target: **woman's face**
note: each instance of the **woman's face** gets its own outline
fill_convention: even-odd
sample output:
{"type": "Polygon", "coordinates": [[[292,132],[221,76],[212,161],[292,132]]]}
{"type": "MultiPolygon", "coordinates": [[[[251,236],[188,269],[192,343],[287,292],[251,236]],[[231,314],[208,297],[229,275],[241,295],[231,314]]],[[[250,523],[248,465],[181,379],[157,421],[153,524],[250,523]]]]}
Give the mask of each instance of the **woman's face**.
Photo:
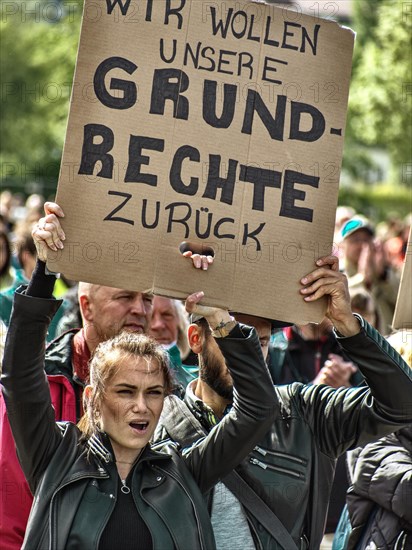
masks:
{"type": "Polygon", "coordinates": [[[110,438],[117,460],[133,462],[140,452],[149,441],[157,425],[163,406],[165,391],[164,386],[165,382],[163,373],[155,360],[149,360],[131,355],[123,359],[119,359],[117,371],[108,384],[101,403],[101,414],[100,419],[101,429],[107,433],[110,438]]]}

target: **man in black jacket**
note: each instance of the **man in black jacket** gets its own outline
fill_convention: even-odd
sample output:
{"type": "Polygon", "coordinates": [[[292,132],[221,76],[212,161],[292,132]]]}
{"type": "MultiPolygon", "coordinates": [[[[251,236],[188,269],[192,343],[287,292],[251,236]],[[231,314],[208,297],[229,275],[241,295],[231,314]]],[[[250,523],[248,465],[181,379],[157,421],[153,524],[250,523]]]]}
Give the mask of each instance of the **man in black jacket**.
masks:
{"type": "MultiPolygon", "coordinates": [[[[249,456],[236,470],[247,484],[243,487],[238,477],[217,486],[209,503],[217,545],[222,550],[261,548],[265,550],[298,548],[314,550],[319,547],[322,538],[336,459],[346,450],[382,436],[412,422],[412,379],[410,370],[393,348],[363,318],[352,315],[346,276],[339,272],[337,257],[325,257],[316,262],[317,268],[302,280],[302,295],[307,303],[326,295],[328,299],[327,315],[334,325],[336,335],[344,353],[359,367],[368,385],[364,387],[335,389],[324,385],[305,385],[297,383],[276,388],[281,406],[280,414],[276,415],[270,430],[249,456]]],[[[185,446],[190,445],[220,421],[230,407],[232,396],[231,379],[223,359],[203,321],[199,319],[189,327],[189,340],[192,350],[199,355],[200,377],[188,386],[184,402],[172,397],[167,400],[155,437],[159,444],[169,438],[185,446]]],[[[262,321],[258,332],[262,342],[266,342],[270,334],[270,323],[262,321]]]]}

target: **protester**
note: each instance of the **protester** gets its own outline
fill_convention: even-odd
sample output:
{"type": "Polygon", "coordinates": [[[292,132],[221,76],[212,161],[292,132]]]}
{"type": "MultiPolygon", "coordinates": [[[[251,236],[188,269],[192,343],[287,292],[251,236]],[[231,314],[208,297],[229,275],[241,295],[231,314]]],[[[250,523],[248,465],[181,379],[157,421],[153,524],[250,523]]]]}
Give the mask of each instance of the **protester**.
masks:
{"type": "MultiPolygon", "coordinates": [[[[347,495],[347,510],[339,525],[339,530],[335,536],[333,547],[340,550],[371,550],[382,548],[389,550],[412,549],[412,426],[409,426],[354,451],[349,456],[348,467],[352,483],[347,495]]],[[[411,368],[412,364],[412,330],[403,329],[387,337],[391,344],[401,355],[411,368]]]]}
{"type": "Polygon", "coordinates": [[[182,395],[187,384],[196,377],[198,370],[197,365],[188,364],[187,361],[191,361],[191,352],[187,338],[187,333],[188,321],[187,314],[181,301],[159,296],[154,296],[153,301],[153,308],[150,326],[149,333],[155,340],[167,349],[171,362],[171,366],[179,383],[182,384],[182,395]]]}
{"type": "Polygon", "coordinates": [[[334,239],[334,243],[339,243],[339,235],[343,225],[350,219],[356,215],[356,211],[350,206],[341,205],[337,207],[335,216],[334,239]]]}
{"type": "MultiPolygon", "coordinates": [[[[88,379],[90,358],[97,345],[110,335],[115,335],[123,329],[130,331],[146,332],[149,326],[153,298],[151,294],[127,291],[103,286],[80,283],[78,292],[77,303],[83,320],[75,325],[79,328],[67,332],[50,343],[46,350],[45,363],[45,371],[48,377],[56,420],[77,422],[82,414],[82,401],[83,389],[88,379]]],[[[0,530],[2,546],[5,550],[18,550],[21,546],[32,501],[32,497],[17,458],[2,396],[0,392],[0,449],[0,488],[1,492],[0,521],[0,530]]],[[[45,277],[46,283],[55,278],[45,277]]],[[[31,245],[36,250],[31,235],[31,245]]]]}
{"type": "MultiPolygon", "coordinates": [[[[412,377],[407,366],[398,355],[366,321],[352,314],[346,276],[338,270],[337,257],[325,257],[316,261],[316,269],[301,280],[301,292],[307,303],[325,296],[329,299],[326,315],[334,325],[335,333],[344,353],[358,366],[369,385],[356,388],[333,388],[323,385],[305,385],[297,383],[275,387],[281,406],[280,413],[274,417],[271,428],[255,447],[252,453],[229,477],[224,479],[225,493],[219,488],[217,498],[209,503],[217,546],[221,550],[237,548],[293,548],[317,550],[322,540],[336,459],[348,449],[372,440],[412,422],[410,396],[412,392],[412,377]]],[[[189,342],[193,351],[199,354],[200,377],[188,386],[184,402],[172,396],[167,397],[155,438],[159,442],[169,438],[185,446],[195,442],[223,419],[232,402],[233,388],[224,360],[212,340],[206,323],[201,319],[189,326],[189,342]]],[[[270,337],[270,321],[260,327],[266,331],[266,342],[270,337]]]]}
{"type": "Polygon", "coordinates": [[[296,382],[319,384],[325,384],[337,388],[344,386],[349,387],[361,383],[363,379],[357,368],[343,353],[333,331],[333,326],[329,319],[325,318],[321,323],[310,323],[303,325],[295,325],[287,327],[273,335],[271,342],[269,358],[269,369],[275,384],[285,384],[296,382]]]}
{"type": "MultiPolygon", "coordinates": [[[[144,330],[144,316],[127,316],[122,326],[127,329],[112,339],[121,317],[114,318],[116,299],[125,305],[133,298],[125,293],[105,297],[98,319],[102,326],[96,327],[97,310],[91,301],[84,300],[81,306],[85,316],[84,331],[96,346],[90,366],[90,383],[84,390],[85,415],[80,425],[83,431],[70,423],[56,424],[48,386],[43,374],[44,335],[51,317],[60,304],[51,297],[54,278],[44,273],[47,247],[54,250],[63,246],[61,228],[56,216],[63,215],[58,206],[50,203],[46,205],[47,216],[41,220],[33,233],[40,259],[26,293],[17,292],[6,345],[2,381],[7,410],[21,464],[35,497],[23,545],[25,549],[45,547],[114,548],[121,537],[123,548],[174,548],[179,549],[214,548],[213,532],[202,495],[241,460],[268,428],[277,402],[255,332],[247,327],[240,327],[225,310],[197,305],[203,296],[201,292],[191,295],[186,302],[188,311],[202,311],[212,331],[223,325],[232,327],[227,338],[216,338],[229,367],[236,391],[233,410],[210,435],[182,456],[170,447],[167,453],[157,453],[151,450],[148,442],[156,426],[163,404],[164,396],[171,390],[172,384],[166,353],[147,336],[129,334],[144,330]],[[110,337],[108,341],[98,345],[98,339],[110,337]]],[[[102,286],[97,290],[101,298],[102,286]]]]}
{"type": "MultiPolygon", "coordinates": [[[[27,284],[31,276],[36,263],[36,249],[31,234],[31,226],[23,224],[15,235],[15,241],[14,246],[17,252],[17,257],[19,268],[14,270],[14,278],[8,287],[3,289],[0,293],[0,318],[8,327],[12,308],[14,292],[21,284],[27,284]]],[[[64,314],[65,303],[54,319],[50,326],[46,337],[49,342],[56,336],[56,328],[60,318],[64,314]]]]}
{"type": "Polygon", "coordinates": [[[369,220],[362,216],[355,216],[345,223],[341,229],[339,246],[341,255],[342,269],[348,276],[350,289],[363,288],[367,290],[373,295],[378,313],[377,325],[380,332],[385,335],[391,333],[391,326],[399,284],[399,276],[391,267],[386,256],[382,242],[375,238],[375,229],[369,220]]]}
{"type": "MultiPolygon", "coordinates": [[[[56,420],[77,422],[82,414],[82,405],[83,389],[87,382],[89,374],[89,360],[97,345],[105,340],[106,335],[113,335],[124,329],[130,332],[142,332],[147,330],[150,320],[152,295],[126,291],[109,287],[80,283],[78,297],[79,308],[81,312],[83,328],[70,330],[50,343],[46,351],[44,368],[48,379],[56,420]]],[[[0,527],[2,550],[17,550],[21,547],[32,502],[32,497],[17,458],[2,396],[0,392],[0,449],[0,486],[1,490],[0,527]]],[[[54,278],[43,276],[47,285],[54,282],[54,278]]]]}
{"type": "Polygon", "coordinates": [[[363,288],[350,288],[351,307],[352,311],[360,315],[371,325],[377,329],[378,314],[374,298],[370,292],[363,288]]]}
{"type": "Polygon", "coordinates": [[[154,338],[161,344],[166,346],[173,345],[177,345],[181,354],[182,361],[186,357],[190,350],[187,339],[187,333],[188,321],[187,314],[182,304],[179,300],[175,300],[160,296],[154,296],[153,303],[153,308],[150,327],[150,335],[154,338]]]}

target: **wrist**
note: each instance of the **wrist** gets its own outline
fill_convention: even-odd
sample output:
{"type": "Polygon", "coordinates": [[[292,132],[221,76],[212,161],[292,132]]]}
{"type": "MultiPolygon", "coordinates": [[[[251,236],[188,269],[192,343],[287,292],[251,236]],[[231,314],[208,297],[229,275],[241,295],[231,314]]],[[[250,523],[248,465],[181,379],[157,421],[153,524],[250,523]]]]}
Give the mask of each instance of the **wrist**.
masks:
{"type": "Polygon", "coordinates": [[[222,310],[218,311],[218,312],[206,317],[206,319],[212,331],[216,329],[220,326],[225,324],[235,319],[230,315],[228,311],[224,310],[222,310]]]}
{"type": "Polygon", "coordinates": [[[350,337],[355,335],[361,332],[362,326],[358,318],[353,313],[351,315],[344,319],[337,321],[333,321],[334,328],[338,335],[342,337],[350,337]]]}
{"type": "Polygon", "coordinates": [[[237,322],[234,318],[229,315],[223,319],[217,324],[212,325],[209,321],[209,325],[211,329],[212,336],[216,338],[220,338],[228,336],[229,334],[237,324],[237,322]]]}

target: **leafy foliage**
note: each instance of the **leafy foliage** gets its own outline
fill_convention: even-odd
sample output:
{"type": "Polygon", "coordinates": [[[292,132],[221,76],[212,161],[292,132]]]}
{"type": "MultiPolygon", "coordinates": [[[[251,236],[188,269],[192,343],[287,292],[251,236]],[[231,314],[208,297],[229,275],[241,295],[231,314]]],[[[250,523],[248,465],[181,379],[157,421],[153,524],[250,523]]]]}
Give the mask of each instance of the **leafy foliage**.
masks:
{"type": "Polygon", "coordinates": [[[1,163],[3,184],[14,180],[21,183],[23,187],[30,182],[47,180],[49,184],[55,186],[57,177],[65,129],[78,41],[81,6],[72,2],[68,5],[56,3],[54,10],[49,2],[19,2],[11,4],[16,10],[6,9],[6,4],[2,4],[2,16],[0,25],[1,41],[2,118],[0,159],[1,163]]]}
{"type": "Polygon", "coordinates": [[[362,213],[375,221],[382,221],[387,219],[392,216],[403,218],[412,211],[412,200],[411,191],[405,186],[395,186],[391,184],[381,184],[373,187],[360,183],[341,187],[339,194],[339,204],[351,206],[358,212],[362,213]]]}
{"type": "MultiPolygon", "coordinates": [[[[411,108],[412,94],[411,36],[412,26],[412,13],[406,11],[407,3],[397,0],[383,0],[378,5],[376,26],[360,33],[361,41],[357,44],[358,54],[358,61],[355,66],[351,87],[345,160],[345,167],[356,171],[358,144],[380,146],[386,148],[390,156],[393,167],[392,180],[398,183],[408,183],[408,171],[405,167],[412,161],[412,112],[411,108]]],[[[369,4],[361,0],[362,4],[369,4]]]]}

